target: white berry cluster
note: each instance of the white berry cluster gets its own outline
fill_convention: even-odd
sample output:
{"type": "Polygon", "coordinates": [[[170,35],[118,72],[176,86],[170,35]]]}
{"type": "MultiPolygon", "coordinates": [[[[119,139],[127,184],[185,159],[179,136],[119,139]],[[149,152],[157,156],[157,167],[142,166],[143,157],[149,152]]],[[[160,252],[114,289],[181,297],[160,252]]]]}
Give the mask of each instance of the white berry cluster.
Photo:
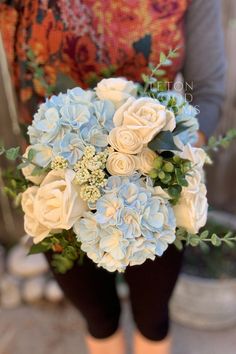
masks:
{"type": "Polygon", "coordinates": [[[51,165],[51,169],[57,170],[62,169],[66,169],[68,167],[68,163],[66,159],[64,157],[60,156],[57,156],[52,160],[51,165]]]}
{"type": "Polygon", "coordinates": [[[84,150],[84,154],[82,159],[75,164],[74,169],[76,173],[75,178],[75,183],[82,185],[80,194],[82,199],[91,203],[95,203],[101,196],[100,189],[105,186],[106,182],[107,182],[106,175],[104,171],[106,163],[110,150],[106,149],[102,152],[96,153],[94,146],[87,146],[84,150]]]}

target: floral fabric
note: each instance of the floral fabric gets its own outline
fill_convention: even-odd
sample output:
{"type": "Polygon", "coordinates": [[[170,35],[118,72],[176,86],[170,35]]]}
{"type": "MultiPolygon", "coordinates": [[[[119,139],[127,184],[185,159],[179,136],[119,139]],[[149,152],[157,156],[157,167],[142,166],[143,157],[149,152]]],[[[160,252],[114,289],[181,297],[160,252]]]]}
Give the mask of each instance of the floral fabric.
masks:
{"type": "Polygon", "coordinates": [[[180,47],[179,56],[174,60],[174,64],[167,71],[168,80],[173,80],[176,74],[182,68],[184,55],[184,16],[190,0],[121,0],[117,1],[101,0],[61,0],[55,1],[51,0],[16,0],[0,3],[0,27],[15,85],[20,103],[21,120],[25,122],[30,121],[36,106],[46,94],[42,80],[32,72],[32,57],[30,67],[27,53],[32,52],[35,63],[38,68],[43,68],[45,82],[59,90],[64,90],[77,84],[85,88],[91,84],[96,78],[102,78],[111,67],[115,70],[114,76],[124,76],[135,81],[139,81],[141,74],[146,71],[149,63],[158,63],[161,50],[166,53],[171,48],[180,47]]]}

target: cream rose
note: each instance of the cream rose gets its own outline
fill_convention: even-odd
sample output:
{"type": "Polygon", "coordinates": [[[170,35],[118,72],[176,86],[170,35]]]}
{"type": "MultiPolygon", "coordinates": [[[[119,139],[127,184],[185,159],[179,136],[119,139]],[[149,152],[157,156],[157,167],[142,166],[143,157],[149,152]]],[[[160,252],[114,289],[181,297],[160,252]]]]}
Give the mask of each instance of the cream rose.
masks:
{"type": "Polygon", "coordinates": [[[87,204],[80,197],[80,187],[73,183],[75,172],[71,170],[51,170],[43,181],[40,187],[31,187],[35,189],[30,189],[23,193],[22,200],[22,207],[25,213],[25,227],[27,232],[33,237],[35,243],[39,242],[49,234],[62,229],[70,229],[73,225],[82,215],[88,208],[87,204]]]}
{"type": "Polygon", "coordinates": [[[110,78],[108,79],[104,79],[99,82],[95,90],[97,95],[99,99],[104,100],[109,100],[114,104],[116,108],[120,107],[130,96],[136,97],[137,93],[137,88],[135,84],[131,81],[121,78],[110,78]]]}
{"type": "Polygon", "coordinates": [[[122,152],[128,154],[135,154],[139,153],[142,149],[143,148],[143,144],[141,139],[139,135],[133,130],[129,129],[125,126],[123,126],[112,129],[108,137],[108,142],[113,148],[119,152],[122,152]]]}
{"type": "Polygon", "coordinates": [[[133,174],[137,168],[136,159],[137,158],[132,155],[130,155],[117,152],[112,152],[109,156],[107,160],[106,167],[108,171],[111,175],[128,176],[133,174]]]}
{"type": "Polygon", "coordinates": [[[66,170],[53,170],[46,176],[37,193],[35,199],[35,213],[37,213],[39,221],[44,225],[51,229],[70,229],[78,218],[79,219],[86,210],[88,210],[87,203],[80,198],[80,187],[73,182],[75,175],[74,171],[68,169],[66,170]]]}
{"type": "Polygon", "coordinates": [[[35,197],[39,188],[40,187],[32,186],[34,187],[29,187],[26,191],[22,193],[22,197],[21,202],[22,208],[25,214],[24,217],[24,226],[26,233],[30,236],[34,238],[34,243],[37,243],[41,241],[50,234],[50,229],[41,224],[38,220],[34,210],[34,203],[35,197]]]}
{"type": "Polygon", "coordinates": [[[149,142],[161,131],[173,131],[176,125],[176,122],[174,114],[171,111],[167,110],[165,106],[160,104],[157,100],[148,97],[144,97],[137,99],[131,97],[117,110],[113,118],[113,121],[116,127],[123,125],[127,126],[129,129],[134,130],[140,135],[144,144],[149,142]]]}
{"type": "Polygon", "coordinates": [[[199,176],[199,172],[197,172],[192,176],[188,177],[189,186],[184,188],[183,189],[180,199],[177,205],[173,207],[177,223],[177,226],[185,228],[188,232],[193,233],[198,233],[199,229],[205,225],[207,220],[208,206],[208,202],[206,196],[207,192],[205,184],[200,182],[199,176]]]}
{"type": "Polygon", "coordinates": [[[146,147],[141,151],[141,153],[137,155],[138,164],[138,168],[141,173],[144,174],[149,174],[153,168],[154,161],[157,156],[157,154],[152,150],[146,147]]]}

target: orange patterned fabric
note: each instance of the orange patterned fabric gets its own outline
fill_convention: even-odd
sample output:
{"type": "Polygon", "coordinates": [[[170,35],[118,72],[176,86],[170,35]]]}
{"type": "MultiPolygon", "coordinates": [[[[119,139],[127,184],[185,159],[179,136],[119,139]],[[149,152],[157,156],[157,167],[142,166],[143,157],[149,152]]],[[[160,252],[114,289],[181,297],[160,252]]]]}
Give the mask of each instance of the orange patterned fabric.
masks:
{"type": "Polygon", "coordinates": [[[121,0],[117,1],[101,0],[59,0],[55,1],[45,0],[17,0],[13,1],[7,1],[0,5],[0,26],[15,84],[21,105],[21,112],[23,121],[30,121],[32,113],[46,92],[41,80],[32,71],[27,54],[29,50],[33,53],[35,64],[43,69],[45,83],[66,90],[66,83],[72,82],[86,88],[95,79],[102,77],[107,68],[115,67],[115,76],[123,76],[136,81],[140,80],[141,73],[146,71],[149,63],[158,63],[161,50],[166,53],[171,48],[181,47],[178,58],[174,59],[174,64],[167,72],[168,80],[173,80],[176,74],[182,68],[184,55],[184,16],[190,0],[121,0]],[[61,75],[64,83],[59,83],[61,75]]]}

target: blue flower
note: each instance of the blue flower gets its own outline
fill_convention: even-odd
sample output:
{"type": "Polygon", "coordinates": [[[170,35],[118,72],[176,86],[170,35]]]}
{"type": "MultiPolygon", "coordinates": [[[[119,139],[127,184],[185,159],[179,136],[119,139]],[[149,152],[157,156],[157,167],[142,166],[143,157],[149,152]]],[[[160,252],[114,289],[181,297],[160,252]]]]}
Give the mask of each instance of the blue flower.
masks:
{"type": "Polygon", "coordinates": [[[151,196],[151,192],[147,191],[148,190],[142,187],[141,187],[136,183],[127,183],[123,185],[122,185],[119,192],[119,196],[124,202],[124,204],[132,208],[142,209],[146,204],[148,200],[151,196]]]}
{"type": "Polygon", "coordinates": [[[151,238],[153,237],[152,233],[162,229],[164,224],[165,215],[162,210],[161,205],[161,200],[157,197],[153,197],[146,206],[143,213],[141,221],[141,226],[143,235],[147,237],[147,238],[151,236],[151,238]]]}
{"type": "Polygon", "coordinates": [[[112,102],[107,100],[105,101],[95,101],[93,105],[94,111],[96,118],[101,126],[107,130],[107,132],[109,132],[114,128],[113,117],[115,112],[115,108],[112,102]]]}
{"type": "Polygon", "coordinates": [[[120,199],[116,196],[112,194],[108,194],[103,196],[98,200],[96,205],[97,209],[96,218],[97,222],[101,224],[112,225],[116,225],[122,208],[123,206],[122,200],[120,199]]]}
{"type": "Polygon", "coordinates": [[[86,105],[90,105],[95,96],[95,94],[93,91],[89,90],[86,91],[79,87],[75,87],[75,88],[67,90],[67,94],[70,99],[70,102],[73,103],[78,103],[86,105]]]}
{"type": "Polygon", "coordinates": [[[169,91],[165,92],[161,92],[157,97],[162,98],[161,103],[167,107],[170,98],[175,98],[176,102],[176,106],[178,107],[178,111],[176,115],[175,113],[176,119],[177,127],[178,129],[178,124],[185,125],[186,129],[177,135],[181,141],[185,144],[189,143],[193,145],[197,140],[197,132],[199,128],[199,124],[196,117],[198,113],[195,107],[188,103],[184,96],[174,91],[169,91]]]}
{"type": "Polygon", "coordinates": [[[61,117],[61,121],[63,125],[67,125],[71,127],[71,129],[78,130],[82,127],[81,126],[88,122],[91,116],[91,114],[87,106],[77,103],[79,104],[69,104],[62,107],[60,111],[61,117]]]}
{"type": "Polygon", "coordinates": [[[58,111],[54,108],[49,108],[49,109],[39,112],[36,118],[33,122],[32,126],[28,128],[28,133],[30,137],[30,141],[32,144],[39,143],[47,144],[51,142],[56,139],[56,138],[60,132],[60,121],[58,111]]]}
{"type": "Polygon", "coordinates": [[[90,245],[94,245],[98,242],[99,242],[100,238],[99,236],[100,228],[93,213],[91,212],[87,212],[84,214],[84,218],[80,219],[79,221],[75,223],[73,228],[75,233],[79,236],[77,236],[78,241],[83,242],[85,242],[90,245]]]}
{"type": "Polygon", "coordinates": [[[117,225],[119,229],[123,231],[124,237],[128,239],[131,238],[135,238],[141,236],[140,221],[140,217],[139,213],[135,210],[127,207],[124,207],[121,212],[119,218],[118,223],[117,225]]]}
{"type": "Polygon", "coordinates": [[[158,256],[162,256],[168,247],[168,245],[173,243],[175,241],[176,237],[172,230],[165,230],[160,233],[156,233],[154,234],[156,242],[155,243],[155,254],[158,256]]]}
{"type": "Polygon", "coordinates": [[[136,265],[144,263],[148,259],[155,259],[155,257],[161,255],[167,249],[168,245],[174,242],[175,236],[176,223],[173,210],[166,196],[162,189],[148,185],[146,190],[144,181],[136,176],[122,177],[113,176],[108,178],[108,184],[103,190],[104,195],[97,201],[96,206],[97,210],[91,217],[91,213],[88,218],[93,220],[79,221],[80,229],[74,228],[78,238],[82,243],[81,247],[94,262],[111,272],[116,271],[124,271],[128,265],[136,265]],[[86,240],[86,234],[90,234],[86,240]],[[82,229],[82,237],[80,235],[82,229]]]}
{"type": "Polygon", "coordinates": [[[177,125],[181,123],[181,125],[183,124],[186,128],[185,130],[177,135],[181,141],[185,144],[189,143],[193,145],[196,143],[198,137],[197,132],[199,129],[199,123],[197,118],[196,117],[198,112],[197,112],[196,108],[191,105],[187,103],[187,104],[182,107],[178,115],[176,115],[176,119],[177,125]]]}
{"type": "Polygon", "coordinates": [[[121,260],[125,258],[127,246],[129,245],[129,241],[124,238],[123,234],[117,227],[109,226],[109,227],[102,230],[101,238],[100,243],[100,248],[105,252],[109,253],[113,259],[117,260],[121,260]]]}
{"type": "Polygon", "coordinates": [[[81,136],[85,144],[91,145],[95,146],[97,151],[99,151],[103,148],[107,147],[108,143],[107,139],[108,135],[108,132],[98,124],[95,118],[93,118],[85,125],[81,128],[81,136]]]}
{"type": "Polygon", "coordinates": [[[70,102],[70,98],[67,94],[61,93],[57,94],[59,95],[54,95],[49,98],[46,99],[45,106],[48,108],[55,108],[59,111],[63,106],[69,104],[70,102]]]}
{"type": "Polygon", "coordinates": [[[134,241],[132,244],[132,257],[130,257],[130,266],[139,265],[143,264],[147,259],[149,259],[154,260],[156,256],[156,246],[154,242],[150,242],[145,239],[144,237],[140,237],[139,239],[134,241]]]}
{"type": "Polygon", "coordinates": [[[44,168],[48,166],[51,162],[53,157],[53,152],[51,148],[49,146],[41,144],[36,144],[32,146],[33,151],[34,149],[35,155],[33,161],[36,165],[40,165],[39,166],[44,168]]]}
{"type": "Polygon", "coordinates": [[[83,142],[78,134],[72,133],[66,133],[61,142],[58,142],[58,143],[54,145],[54,150],[55,154],[57,154],[65,158],[69,163],[72,166],[83,156],[84,146],[83,142]]]}
{"type": "Polygon", "coordinates": [[[107,181],[106,185],[103,189],[103,192],[108,193],[116,193],[122,184],[123,178],[119,176],[110,176],[107,181]]]}

